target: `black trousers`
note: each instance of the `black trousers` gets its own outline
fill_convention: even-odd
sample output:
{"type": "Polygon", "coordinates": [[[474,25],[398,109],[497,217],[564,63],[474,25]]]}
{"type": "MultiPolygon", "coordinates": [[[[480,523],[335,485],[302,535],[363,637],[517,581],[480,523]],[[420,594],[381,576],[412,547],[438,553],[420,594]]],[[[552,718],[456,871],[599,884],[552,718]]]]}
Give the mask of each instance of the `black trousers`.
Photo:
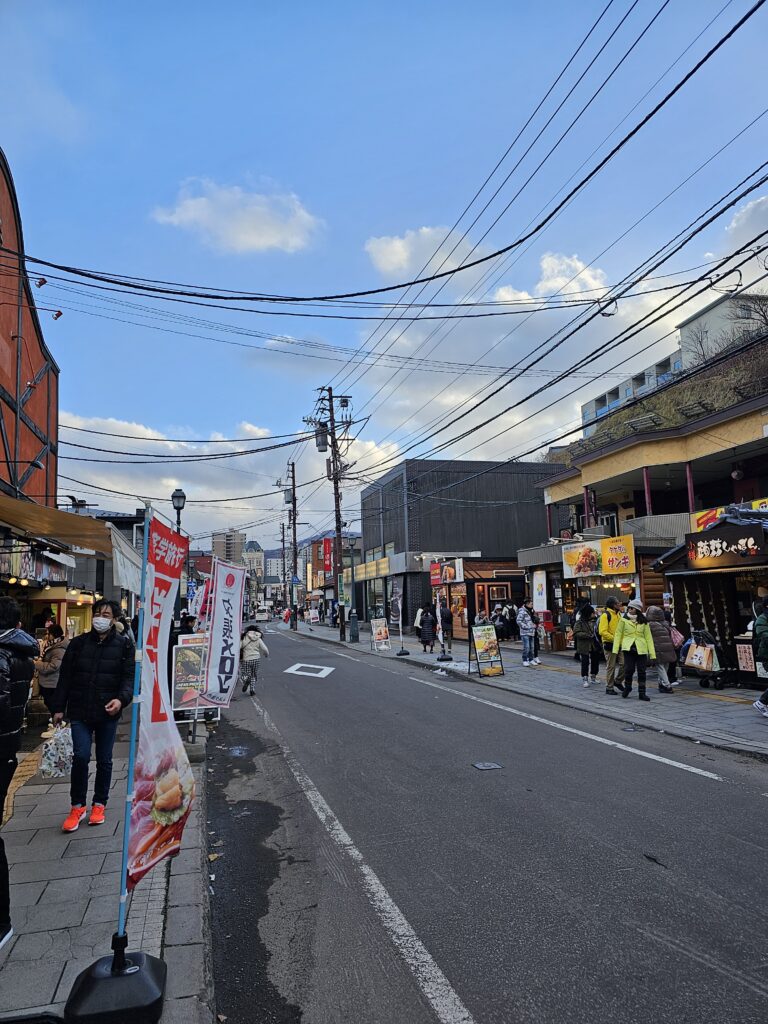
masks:
{"type": "MultiPolygon", "coordinates": [[[[10,921],[9,869],[2,834],[0,834],[0,926],[7,925],[10,921]]],[[[17,766],[17,761],[15,756],[9,759],[7,757],[0,760],[0,820],[2,820],[3,809],[12,778],[17,766]]]]}
{"type": "Polygon", "coordinates": [[[646,684],[646,673],[648,658],[646,654],[639,654],[636,650],[624,651],[624,683],[625,689],[631,689],[634,675],[636,669],[637,673],[638,688],[644,691],[646,684]]]}
{"type": "Polygon", "coordinates": [[[599,670],[600,654],[598,650],[593,650],[587,654],[580,654],[581,670],[581,674],[583,678],[587,677],[588,673],[593,676],[597,675],[599,670]]]}

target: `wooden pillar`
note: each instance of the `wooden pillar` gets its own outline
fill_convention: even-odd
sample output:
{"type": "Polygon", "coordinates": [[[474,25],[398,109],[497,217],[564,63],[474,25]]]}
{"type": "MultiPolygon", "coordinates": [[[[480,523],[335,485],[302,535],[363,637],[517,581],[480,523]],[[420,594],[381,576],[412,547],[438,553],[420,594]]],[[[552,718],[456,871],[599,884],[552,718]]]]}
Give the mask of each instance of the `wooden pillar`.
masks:
{"type": "Polygon", "coordinates": [[[695,510],[695,499],[693,477],[691,463],[686,461],[685,465],[688,500],[688,511],[692,514],[695,510]]]}
{"type": "Polygon", "coordinates": [[[643,477],[646,511],[646,515],[653,515],[652,506],[652,500],[650,478],[648,467],[644,465],[643,470],[643,477]]]}

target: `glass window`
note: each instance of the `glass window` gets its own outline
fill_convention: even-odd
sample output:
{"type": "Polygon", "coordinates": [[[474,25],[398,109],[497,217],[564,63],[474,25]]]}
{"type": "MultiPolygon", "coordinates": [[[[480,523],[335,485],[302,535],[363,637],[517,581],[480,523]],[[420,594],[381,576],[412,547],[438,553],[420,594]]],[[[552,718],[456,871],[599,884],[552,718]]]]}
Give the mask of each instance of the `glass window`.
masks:
{"type": "Polygon", "coordinates": [[[630,387],[626,387],[625,390],[625,397],[630,397],[632,394],[632,388],[630,387]]]}

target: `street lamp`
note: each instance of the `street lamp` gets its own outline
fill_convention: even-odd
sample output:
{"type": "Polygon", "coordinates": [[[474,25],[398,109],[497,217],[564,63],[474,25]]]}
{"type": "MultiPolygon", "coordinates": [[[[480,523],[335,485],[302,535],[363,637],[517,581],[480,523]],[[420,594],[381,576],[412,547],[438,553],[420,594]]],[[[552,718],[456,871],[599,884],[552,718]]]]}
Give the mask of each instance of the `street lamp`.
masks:
{"type": "Polygon", "coordinates": [[[181,533],[181,513],[185,506],[186,500],[186,493],[180,488],[176,488],[171,496],[172,505],[176,512],[176,529],[177,533],[181,533]]]}

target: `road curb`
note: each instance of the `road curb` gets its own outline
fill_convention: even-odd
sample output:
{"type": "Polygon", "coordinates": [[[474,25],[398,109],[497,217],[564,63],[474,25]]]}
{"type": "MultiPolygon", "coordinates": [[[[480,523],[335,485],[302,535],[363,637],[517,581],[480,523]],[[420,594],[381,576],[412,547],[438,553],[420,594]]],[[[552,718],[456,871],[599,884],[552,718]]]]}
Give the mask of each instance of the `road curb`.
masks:
{"type": "MultiPolygon", "coordinates": [[[[531,693],[508,684],[502,685],[451,668],[449,663],[441,663],[432,668],[410,656],[404,656],[398,660],[434,674],[438,668],[454,678],[477,683],[485,687],[537,700],[593,715],[609,720],[638,725],[647,730],[734,753],[749,756],[762,762],[768,762],[768,749],[757,749],[747,744],[741,744],[729,737],[684,728],[673,723],[665,723],[664,729],[654,721],[626,714],[612,713],[605,709],[576,703],[569,696],[544,693],[531,693]]],[[[334,638],[310,635],[303,631],[297,631],[296,635],[347,649],[350,645],[334,638]]],[[[360,647],[359,653],[374,658],[376,653],[360,647]]],[[[626,702],[622,702],[618,707],[624,707],[626,702]]]]}

